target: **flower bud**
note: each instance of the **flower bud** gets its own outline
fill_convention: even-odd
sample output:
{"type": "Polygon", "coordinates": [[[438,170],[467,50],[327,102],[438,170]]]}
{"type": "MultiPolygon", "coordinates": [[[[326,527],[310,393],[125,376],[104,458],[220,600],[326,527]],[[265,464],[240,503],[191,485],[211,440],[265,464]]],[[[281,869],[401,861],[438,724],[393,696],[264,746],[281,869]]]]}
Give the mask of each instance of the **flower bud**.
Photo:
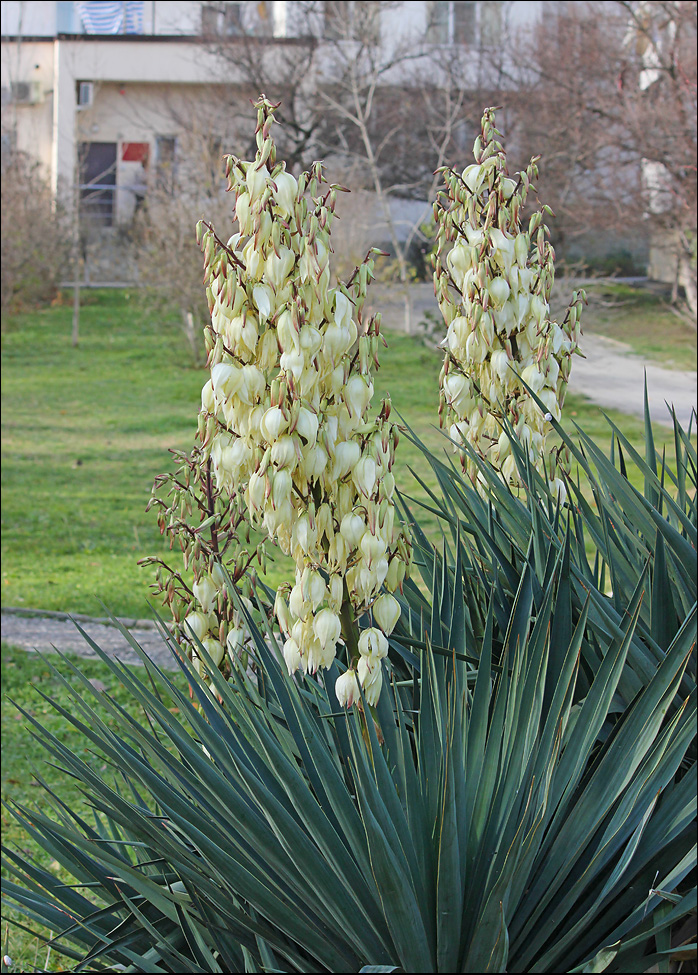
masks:
{"type": "Polygon", "coordinates": [[[289,173],[282,171],[273,178],[276,185],[276,190],[272,189],[272,195],[274,200],[284,216],[289,216],[294,207],[298,190],[298,185],[296,179],[289,173]]]}
{"type": "Polygon", "coordinates": [[[264,475],[257,473],[252,473],[248,483],[248,504],[253,514],[260,513],[263,507],[266,484],[266,480],[264,475]]]}
{"type": "Polygon", "coordinates": [[[295,522],[292,529],[292,538],[299,547],[302,553],[309,554],[316,544],[317,540],[317,528],[312,524],[307,512],[299,517],[295,522]]]}
{"type": "Polygon", "coordinates": [[[302,590],[305,598],[311,605],[314,612],[320,604],[325,598],[327,590],[323,579],[319,572],[307,568],[302,575],[302,590]]]}
{"type": "Polygon", "coordinates": [[[270,316],[272,309],[272,303],[273,297],[268,286],[263,284],[258,284],[253,287],[253,299],[259,313],[260,322],[264,323],[270,316]]]}
{"type": "Polygon", "coordinates": [[[204,612],[207,613],[213,609],[217,599],[218,592],[209,575],[204,575],[198,581],[194,582],[192,589],[194,596],[200,604],[204,612]]]}
{"type": "Polygon", "coordinates": [[[202,645],[212,659],[214,664],[218,667],[221,663],[225,655],[225,651],[223,645],[218,640],[211,638],[207,638],[202,641],[202,645]]]}
{"type": "Polygon", "coordinates": [[[250,165],[247,170],[246,177],[246,183],[249,194],[250,204],[252,207],[266,187],[266,182],[269,177],[269,173],[265,166],[257,168],[253,165],[250,165]]]}
{"type": "Polygon", "coordinates": [[[342,441],[336,445],[333,470],[333,479],[340,479],[348,474],[355,467],[359,460],[361,455],[361,449],[359,443],[355,441],[342,441]]]}
{"type": "Polygon", "coordinates": [[[299,619],[304,617],[306,601],[303,592],[302,586],[300,582],[297,582],[291,589],[289,597],[289,607],[292,615],[299,619]]]}
{"type": "Polygon", "coordinates": [[[244,647],[244,643],[246,636],[246,632],[244,627],[235,627],[229,630],[226,639],[226,650],[233,661],[242,651],[244,647]]]}
{"type": "Polygon", "coordinates": [[[338,702],[341,707],[352,707],[355,702],[360,699],[360,691],[356,673],[353,669],[349,669],[336,680],[335,687],[335,692],[338,702]]]}
{"type": "Polygon", "coordinates": [[[464,168],[462,175],[463,180],[472,193],[477,193],[484,178],[484,174],[481,165],[474,164],[464,168]]]}
{"type": "Polygon", "coordinates": [[[286,433],[273,443],[271,449],[271,461],[274,466],[278,468],[289,468],[292,470],[295,466],[297,461],[296,450],[293,438],[286,433]]]}
{"type": "Polygon", "coordinates": [[[290,629],[291,621],[289,613],[289,606],[281,590],[278,590],[275,599],[274,608],[274,612],[282,631],[288,635],[290,629]]]}
{"type": "Polygon", "coordinates": [[[211,382],[215,397],[219,401],[224,400],[234,395],[238,390],[242,383],[242,371],[239,366],[228,363],[218,363],[211,369],[211,382]]]}
{"type": "Polygon", "coordinates": [[[272,442],[278,439],[281,434],[288,426],[288,419],[279,407],[272,407],[265,412],[261,420],[260,428],[263,436],[268,442],[272,442]]]}
{"type": "Polygon", "coordinates": [[[380,660],[376,660],[362,655],[357,666],[357,676],[363,690],[365,699],[370,706],[374,706],[377,704],[382,686],[382,667],[380,660]]]}
{"type": "Polygon", "coordinates": [[[344,391],[344,399],[351,416],[362,416],[370,401],[373,393],[373,383],[367,383],[363,376],[359,375],[353,375],[346,384],[344,391]]]}
{"type": "Polygon", "coordinates": [[[289,676],[293,675],[301,665],[302,661],[301,653],[296,640],[292,638],[288,638],[284,644],[283,651],[284,660],[287,667],[289,676]]]}
{"type": "Polygon", "coordinates": [[[352,474],[352,478],[358,490],[366,497],[370,496],[374,488],[376,481],[376,466],[375,462],[371,457],[363,456],[355,466],[352,474]]]}
{"type": "Polygon", "coordinates": [[[359,547],[368,566],[372,567],[374,563],[385,555],[386,547],[385,542],[380,538],[368,531],[362,535],[359,547]]]}
{"type": "Polygon", "coordinates": [[[529,241],[527,235],[524,233],[519,233],[515,240],[515,254],[517,262],[520,268],[525,268],[527,264],[529,247],[529,241]]]}
{"type": "Polygon", "coordinates": [[[342,608],[344,585],[342,577],[338,574],[335,573],[330,576],[330,586],[329,584],[330,594],[329,601],[332,608],[337,612],[342,608]]]}
{"type": "Polygon", "coordinates": [[[304,407],[302,407],[299,411],[295,429],[298,434],[305,439],[309,445],[314,445],[316,440],[318,429],[318,419],[317,415],[304,407]]]}
{"type": "Polygon", "coordinates": [[[207,413],[214,414],[216,413],[216,408],[215,395],[212,380],[209,380],[202,389],[202,411],[207,413]]]}
{"type": "Polygon", "coordinates": [[[552,495],[562,504],[564,503],[567,497],[567,489],[563,480],[559,478],[554,478],[549,484],[549,488],[552,495]]]}
{"type": "Polygon", "coordinates": [[[293,267],[295,259],[293,252],[286,247],[280,247],[278,252],[272,251],[267,258],[265,265],[265,275],[269,283],[277,293],[281,287],[285,280],[290,273],[293,267]]]}
{"type": "Polygon", "coordinates": [[[398,600],[393,596],[387,593],[382,595],[377,599],[372,608],[373,616],[374,620],[384,634],[389,635],[393,630],[401,614],[401,609],[398,600]]]}
{"type": "Polygon", "coordinates": [[[537,364],[533,364],[526,367],[523,371],[522,378],[534,392],[538,393],[544,385],[545,381],[545,377],[540,371],[537,364]]]}
{"type": "Polygon", "coordinates": [[[328,608],[321,610],[315,617],[313,621],[313,630],[324,651],[330,648],[334,649],[341,633],[341,625],[339,617],[328,608]]]}
{"type": "Polygon", "coordinates": [[[377,660],[379,660],[387,656],[389,646],[387,638],[383,632],[375,627],[370,627],[362,631],[358,641],[358,645],[360,653],[365,656],[370,656],[377,660]]]}
{"type": "Polygon", "coordinates": [[[335,322],[341,327],[347,326],[351,318],[351,304],[348,298],[340,291],[335,291],[335,322]]]}
{"type": "Polygon", "coordinates": [[[393,557],[389,562],[388,569],[384,582],[387,589],[391,592],[396,591],[402,584],[404,580],[406,571],[405,561],[397,557],[393,557]]]}
{"type": "Polygon", "coordinates": [[[292,480],[290,472],[284,469],[276,471],[271,477],[272,487],[272,503],[277,508],[290,499],[292,488],[292,480]]]}
{"type": "Polygon", "coordinates": [[[494,304],[495,308],[500,308],[505,304],[510,293],[510,287],[506,279],[502,277],[496,277],[490,282],[488,290],[494,304]]]}
{"type": "Polygon", "coordinates": [[[187,636],[194,635],[201,643],[209,632],[209,625],[208,616],[201,612],[195,611],[186,616],[184,622],[185,623],[184,630],[187,636]]]}
{"type": "MultiPolygon", "coordinates": [[[[247,235],[249,230],[250,208],[250,198],[248,192],[241,192],[237,198],[235,206],[235,215],[240,227],[241,233],[247,235]]],[[[228,246],[232,246],[229,240],[228,246]]]]}

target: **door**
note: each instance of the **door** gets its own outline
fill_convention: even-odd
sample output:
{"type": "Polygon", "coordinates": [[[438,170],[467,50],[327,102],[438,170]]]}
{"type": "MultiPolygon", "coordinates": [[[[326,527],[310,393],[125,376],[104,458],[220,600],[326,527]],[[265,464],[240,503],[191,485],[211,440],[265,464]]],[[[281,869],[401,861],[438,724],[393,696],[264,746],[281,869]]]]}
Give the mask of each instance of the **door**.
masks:
{"type": "Polygon", "coordinates": [[[80,203],[81,213],[85,221],[101,226],[109,226],[113,225],[116,181],[117,147],[116,142],[92,142],[80,144],[80,203]]]}

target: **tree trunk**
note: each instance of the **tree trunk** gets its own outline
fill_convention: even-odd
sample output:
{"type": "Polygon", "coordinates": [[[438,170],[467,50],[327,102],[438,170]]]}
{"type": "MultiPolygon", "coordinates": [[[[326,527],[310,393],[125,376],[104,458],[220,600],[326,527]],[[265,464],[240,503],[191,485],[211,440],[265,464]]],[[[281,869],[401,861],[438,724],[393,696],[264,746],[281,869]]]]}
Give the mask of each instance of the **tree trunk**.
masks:
{"type": "Polygon", "coordinates": [[[687,322],[695,329],[697,328],[698,310],[698,301],[696,275],[696,264],[695,257],[688,241],[682,241],[683,245],[679,254],[677,277],[680,285],[685,289],[686,304],[691,317],[687,317],[687,322]]]}

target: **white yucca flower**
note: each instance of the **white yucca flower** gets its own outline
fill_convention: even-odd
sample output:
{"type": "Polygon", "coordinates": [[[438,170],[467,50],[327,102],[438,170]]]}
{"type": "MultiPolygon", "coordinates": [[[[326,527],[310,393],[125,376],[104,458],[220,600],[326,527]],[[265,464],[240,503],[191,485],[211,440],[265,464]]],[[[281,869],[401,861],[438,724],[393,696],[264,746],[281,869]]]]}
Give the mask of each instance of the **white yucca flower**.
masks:
{"type": "Polygon", "coordinates": [[[544,209],[533,214],[526,229],[522,225],[522,211],[531,182],[537,175],[536,159],[515,181],[507,175],[506,156],[494,123],[494,109],[484,111],[481,134],[474,145],[475,162],[460,173],[443,171],[447,189],[434,206],[438,227],[438,245],[434,274],[435,292],[447,326],[444,366],[442,370],[440,418],[461,455],[463,466],[476,484],[480,484],[477,465],[464,448],[468,445],[491,464],[513,489],[521,485],[506,430],[509,423],[526,446],[531,464],[543,475],[554,495],[564,499],[558,467],[568,461],[549,450],[546,441],[553,419],[559,420],[569,377],[571,356],[577,349],[583,292],[575,293],[561,325],[550,320],[549,302],[554,276],[554,255],[543,220],[544,209]],[[542,411],[528,391],[532,390],[544,404],[542,411]]]}

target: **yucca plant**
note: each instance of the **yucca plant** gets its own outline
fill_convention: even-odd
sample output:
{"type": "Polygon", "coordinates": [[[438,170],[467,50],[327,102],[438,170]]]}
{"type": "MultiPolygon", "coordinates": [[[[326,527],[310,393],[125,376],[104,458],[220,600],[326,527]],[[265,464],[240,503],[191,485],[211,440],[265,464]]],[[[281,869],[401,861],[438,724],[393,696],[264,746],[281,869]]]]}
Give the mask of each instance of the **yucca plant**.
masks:
{"type": "Polygon", "coordinates": [[[32,837],[76,879],[68,885],[17,852],[6,851],[5,895],[29,917],[61,932],[55,941],[81,971],[118,967],[141,972],[349,972],[376,965],[412,972],[504,972],[640,971],[667,955],[666,934],[696,901],[684,886],[696,859],[692,833],[695,799],[694,765],[685,765],[695,717],[695,691],[670,715],[694,641],[695,609],[678,631],[659,666],[627,709],[617,709],[617,694],[641,611],[640,588],[585,693],[580,697],[581,645],[592,603],[589,598],[574,629],[569,631],[570,562],[563,550],[549,559],[538,606],[531,567],[521,576],[500,652],[494,650],[494,590],[474,668],[456,652],[447,658],[428,649],[446,625],[454,636],[462,627],[463,601],[437,578],[425,649],[419,653],[420,675],[408,686],[387,682],[378,702],[376,722],[359,709],[342,710],[335,699],[333,670],[322,680],[289,678],[272,633],[263,634],[248,620],[266,680],[259,687],[240,669],[227,681],[212,665],[210,686],[180,657],[194,700],[142,654],[147,674],[141,679],[93,647],[142,707],[147,721],[138,722],[85,680],[65,715],[106,758],[110,773],[99,774],[26,713],[26,718],[54,760],[81,783],[92,816],[69,809],[52,793],[38,810],[15,806],[13,812],[32,837]],[[158,686],[176,700],[178,716],[161,703],[158,686]]]}

